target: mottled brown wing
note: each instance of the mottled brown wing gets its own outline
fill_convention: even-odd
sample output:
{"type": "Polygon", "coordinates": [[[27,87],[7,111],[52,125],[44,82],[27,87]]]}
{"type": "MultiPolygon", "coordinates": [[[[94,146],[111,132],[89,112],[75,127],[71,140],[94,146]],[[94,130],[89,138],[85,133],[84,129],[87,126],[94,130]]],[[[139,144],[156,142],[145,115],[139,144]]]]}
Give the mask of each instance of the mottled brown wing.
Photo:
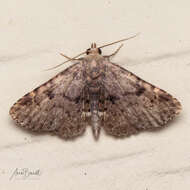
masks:
{"type": "Polygon", "coordinates": [[[81,119],[82,109],[82,99],[81,94],[84,86],[84,82],[82,72],[83,70],[81,61],[80,63],[75,64],[57,75],[56,76],[34,90],[27,94],[16,102],[10,109],[10,114],[17,124],[22,127],[30,130],[39,132],[44,131],[52,132],[64,138],[72,138],[81,134],[85,131],[86,123],[81,119]]]}
{"type": "Polygon", "coordinates": [[[181,105],[179,101],[166,92],[148,83],[126,70],[115,64],[108,62],[106,74],[103,84],[107,93],[105,106],[107,110],[106,112],[106,116],[103,122],[104,130],[109,134],[118,137],[124,137],[138,132],[142,130],[159,128],[164,126],[167,122],[175,117],[179,113],[181,109],[181,105]]]}

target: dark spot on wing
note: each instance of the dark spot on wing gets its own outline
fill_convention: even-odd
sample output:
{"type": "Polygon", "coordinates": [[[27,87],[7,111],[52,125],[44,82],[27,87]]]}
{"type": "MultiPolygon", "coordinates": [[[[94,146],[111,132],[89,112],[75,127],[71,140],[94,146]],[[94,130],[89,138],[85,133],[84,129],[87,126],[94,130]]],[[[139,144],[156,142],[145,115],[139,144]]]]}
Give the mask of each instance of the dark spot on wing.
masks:
{"type": "Polygon", "coordinates": [[[136,91],[136,95],[139,96],[144,93],[146,89],[144,87],[141,87],[136,91]]]}
{"type": "Polygon", "coordinates": [[[85,103],[88,104],[90,103],[89,99],[86,99],[85,103]]]}
{"type": "Polygon", "coordinates": [[[137,82],[142,80],[137,76],[135,76],[137,80],[137,82]]]}
{"type": "Polygon", "coordinates": [[[118,99],[114,96],[111,96],[110,94],[109,99],[112,103],[113,104],[115,104],[115,101],[118,99]]]}
{"type": "Polygon", "coordinates": [[[163,100],[168,101],[170,100],[170,97],[166,95],[159,95],[159,98],[163,100]]]}
{"type": "Polygon", "coordinates": [[[77,98],[76,96],[75,103],[78,104],[81,98],[79,95],[77,98]]]}
{"type": "Polygon", "coordinates": [[[46,95],[48,96],[50,100],[54,98],[54,93],[53,95],[52,91],[48,90],[47,92],[46,90],[46,95]]]}

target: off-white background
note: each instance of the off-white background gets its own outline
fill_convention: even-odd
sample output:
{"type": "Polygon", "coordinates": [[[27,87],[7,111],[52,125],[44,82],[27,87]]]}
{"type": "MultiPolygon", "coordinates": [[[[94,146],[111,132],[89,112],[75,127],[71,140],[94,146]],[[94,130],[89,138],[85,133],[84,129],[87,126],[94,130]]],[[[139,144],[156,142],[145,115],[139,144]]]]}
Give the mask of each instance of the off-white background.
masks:
{"type": "MultiPolygon", "coordinates": [[[[68,190],[106,190],[188,190],[190,186],[190,73],[190,28],[189,24],[190,14],[190,0],[162,0],[158,1],[150,0],[143,1],[133,0],[98,0],[94,1],[86,0],[81,1],[73,0],[68,1],[64,0],[0,0],[0,7],[0,143],[0,190],[59,190],[63,189],[68,190]],[[183,110],[179,117],[167,128],[158,132],[146,132],[124,139],[115,139],[106,135],[102,132],[99,141],[95,143],[89,127],[84,136],[73,141],[65,141],[55,136],[45,135],[34,135],[14,126],[8,113],[11,106],[14,102],[25,94],[49,79],[72,63],[66,64],[60,68],[48,72],[43,70],[65,61],[58,53],[63,52],[69,56],[74,56],[89,47],[91,42],[96,42],[100,45],[133,35],[140,31],[141,35],[132,40],[126,42],[120,52],[113,60],[142,78],[167,91],[180,100],[183,106],[183,110]],[[30,177],[24,180],[16,177],[10,178],[16,168],[20,169],[27,168],[32,171],[40,169],[41,175],[34,179],[30,177]]],[[[111,54],[119,45],[115,45],[102,50],[104,54],[111,54]]]]}

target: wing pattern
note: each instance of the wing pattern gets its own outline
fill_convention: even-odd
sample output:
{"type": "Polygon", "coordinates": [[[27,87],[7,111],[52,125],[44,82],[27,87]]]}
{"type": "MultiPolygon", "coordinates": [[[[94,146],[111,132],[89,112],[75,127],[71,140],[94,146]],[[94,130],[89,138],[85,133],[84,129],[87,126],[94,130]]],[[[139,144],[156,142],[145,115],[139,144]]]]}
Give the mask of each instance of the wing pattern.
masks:
{"type": "Polygon", "coordinates": [[[118,137],[124,137],[138,132],[142,130],[159,128],[164,126],[167,122],[175,117],[179,113],[181,109],[181,105],[179,101],[166,92],[148,83],[126,70],[115,64],[108,62],[106,76],[103,82],[107,96],[106,101],[106,116],[103,125],[106,132],[111,135],[118,137]]]}
{"type": "Polygon", "coordinates": [[[14,104],[10,110],[10,114],[17,124],[22,127],[30,130],[39,132],[43,131],[47,131],[55,133],[59,135],[64,138],[72,138],[76,136],[81,135],[85,130],[86,125],[84,120],[81,119],[82,107],[82,101],[81,92],[84,86],[84,81],[82,73],[83,71],[82,63],[79,62],[60,73],[53,78],[24,96],[14,104]]]}

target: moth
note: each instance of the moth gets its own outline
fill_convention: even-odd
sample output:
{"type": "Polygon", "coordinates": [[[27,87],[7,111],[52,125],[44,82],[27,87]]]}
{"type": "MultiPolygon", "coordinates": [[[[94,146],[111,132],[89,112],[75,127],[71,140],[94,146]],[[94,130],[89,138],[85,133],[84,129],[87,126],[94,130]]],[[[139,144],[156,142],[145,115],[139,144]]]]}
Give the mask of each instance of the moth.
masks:
{"type": "Polygon", "coordinates": [[[71,139],[83,134],[87,126],[91,126],[94,138],[98,140],[101,128],[103,128],[107,134],[117,137],[126,137],[139,132],[146,130],[162,128],[179,113],[181,109],[181,105],[179,101],[166,92],[143,80],[134,74],[116,64],[111,62],[110,58],[118,52],[121,46],[112,54],[104,57],[101,53],[101,48],[135,37],[132,37],[98,47],[93,43],[89,49],[75,57],[71,58],[62,54],[69,61],[75,61],[73,65],[61,72],[51,79],[27,94],[17,101],[10,109],[10,114],[13,120],[20,126],[31,131],[42,132],[48,132],[53,133],[65,139],[71,139]],[[86,57],[76,58],[86,53],[86,57]]]}

